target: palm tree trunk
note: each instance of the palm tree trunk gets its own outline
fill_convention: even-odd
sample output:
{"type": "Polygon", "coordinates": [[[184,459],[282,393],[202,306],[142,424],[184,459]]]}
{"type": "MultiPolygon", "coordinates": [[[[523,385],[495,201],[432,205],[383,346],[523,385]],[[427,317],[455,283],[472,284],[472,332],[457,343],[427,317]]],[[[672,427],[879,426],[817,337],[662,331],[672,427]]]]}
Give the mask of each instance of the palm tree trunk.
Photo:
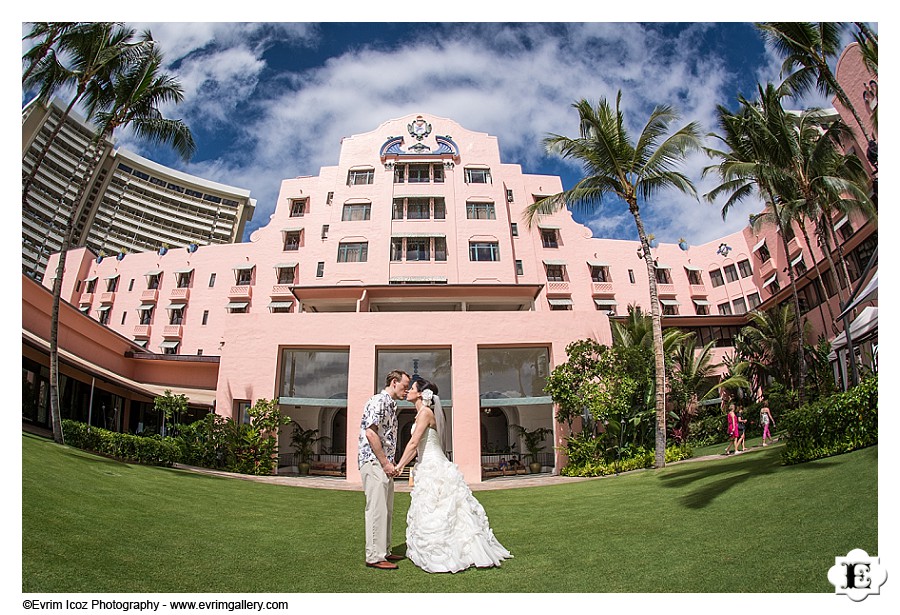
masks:
{"type": "MultiPolygon", "coordinates": [[[[67,217],[63,240],[59,254],[59,259],[53,284],[53,292],[50,331],[50,409],[54,441],[63,445],[64,441],[61,424],[61,411],[59,398],[58,375],[59,348],[58,343],[59,315],[63,277],[68,250],[72,242],[75,228],[75,222],[80,211],[78,204],[85,194],[88,181],[97,163],[101,149],[99,148],[100,138],[95,141],[95,150],[91,155],[91,159],[84,176],[79,184],[79,188],[70,213],[67,217]]],[[[65,192],[59,198],[64,199],[65,192]]]]}
{"type": "MultiPolygon", "coordinates": [[[[803,338],[799,300],[793,268],[788,261],[787,270],[791,287],[796,319],[795,322],[797,330],[799,345],[798,353],[799,358],[798,392],[800,405],[804,404],[805,398],[804,390],[806,371],[806,364],[803,347],[803,338]]],[[[778,207],[773,197],[771,201],[776,220],[779,228],[779,233],[782,240],[786,258],[789,258],[789,248],[781,217],[778,211],[778,207]]]]}
{"type": "Polygon", "coordinates": [[[841,292],[841,285],[838,277],[843,273],[846,291],[849,297],[852,287],[846,260],[844,256],[842,244],[838,238],[832,223],[828,223],[824,213],[820,218],[819,226],[826,256],[832,269],[839,301],[844,301],[841,292]],[[840,269],[836,268],[833,258],[829,230],[834,240],[837,247],[839,261],[841,265],[840,269]]]}
{"type": "MultiPolygon", "coordinates": [[[[817,280],[821,293],[822,301],[819,302],[819,312],[823,322],[823,326],[830,324],[834,329],[834,315],[828,300],[828,295],[822,277],[822,273],[819,268],[818,261],[815,257],[809,236],[805,225],[801,219],[800,227],[810,256],[813,262],[813,266],[817,275],[817,280]],[[830,320],[826,322],[821,303],[825,303],[828,310],[830,320]]],[[[834,331],[835,335],[838,332],[834,331]]]]}
{"type": "Polygon", "coordinates": [[[629,208],[634,218],[638,232],[648,273],[651,309],[651,316],[655,372],[655,393],[656,415],[655,444],[655,468],[665,468],[666,432],[665,389],[665,362],[664,358],[660,308],[658,297],[656,274],[656,266],[653,261],[647,236],[639,212],[635,198],[634,202],[629,202],[629,208]]]}

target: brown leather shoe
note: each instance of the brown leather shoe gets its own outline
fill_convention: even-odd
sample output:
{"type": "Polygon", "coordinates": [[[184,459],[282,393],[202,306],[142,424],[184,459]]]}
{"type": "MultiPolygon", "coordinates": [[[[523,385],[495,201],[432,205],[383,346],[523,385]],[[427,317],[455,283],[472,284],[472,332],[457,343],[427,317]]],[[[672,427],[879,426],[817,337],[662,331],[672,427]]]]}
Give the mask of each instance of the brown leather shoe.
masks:
{"type": "Polygon", "coordinates": [[[392,562],[398,562],[403,560],[407,558],[406,557],[402,555],[396,554],[390,554],[386,556],[387,561],[392,562]]]}
{"type": "Polygon", "coordinates": [[[366,562],[366,566],[375,568],[380,569],[386,569],[390,570],[394,569],[398,569],[397,565],[388,561],[380,561],[374,563],[366,562]]]}

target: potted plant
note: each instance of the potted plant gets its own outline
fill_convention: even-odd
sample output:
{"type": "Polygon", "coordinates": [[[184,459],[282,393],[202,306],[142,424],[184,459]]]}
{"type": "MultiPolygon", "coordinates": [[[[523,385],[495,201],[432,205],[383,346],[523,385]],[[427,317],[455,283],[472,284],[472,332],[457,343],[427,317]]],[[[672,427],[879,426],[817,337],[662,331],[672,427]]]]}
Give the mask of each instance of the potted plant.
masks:
{"type": "Polygon", "coordinates": [[[524,439],[525,447],[528,452],[527,456],[531,458],[531,462],[529,465],[529,469],[532,474],[536,474],[541,471],[542,465],[538,460],[537,455],[546,447],[541,443],[545,437],[553,433],[551,429],[542,427],[530,430],[518,425],[513,425],[524,439]]]}
{"type": "Polygon", "coordinates": [[[689,246],[685,238],[681,237],[683,238],[680,238],[678,244],[680,248],[684,251],[688,250],[689,246]]]}
{"type": "Polygon", "coordinates": [[[655,248],[658,246],[658,242],[656,239],[654,234],[650,234],[647,236],[648,244],[651,248],[655,248]]]}
{"type": "Polygon", "coordinates": [[[297,421],[291,420],[293,426],[291,438],[291,445],[295,451],[295,460],[297,461],[298,473],[301,475],[308,475],[310,468],[310,459],[313,453],[313,445],[317,442],[321,440],[327,439],[327,436],[318,436],[318,429],[304,429],[297,421]]]}

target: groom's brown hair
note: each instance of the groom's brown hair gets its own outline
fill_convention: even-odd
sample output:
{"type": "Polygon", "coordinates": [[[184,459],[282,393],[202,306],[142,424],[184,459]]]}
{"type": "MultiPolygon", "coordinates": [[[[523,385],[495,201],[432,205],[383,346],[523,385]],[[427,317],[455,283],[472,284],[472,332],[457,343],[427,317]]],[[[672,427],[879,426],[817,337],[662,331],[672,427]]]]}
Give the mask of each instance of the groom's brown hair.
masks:
{"type": "Polygon", "coordinates": [[[389,387],[394,380],[400,381],[405,376],[409,379],[409,374],[404,371],[400,370],[392,370],[386,377],[385,382],[385,386],[389,387]]]}

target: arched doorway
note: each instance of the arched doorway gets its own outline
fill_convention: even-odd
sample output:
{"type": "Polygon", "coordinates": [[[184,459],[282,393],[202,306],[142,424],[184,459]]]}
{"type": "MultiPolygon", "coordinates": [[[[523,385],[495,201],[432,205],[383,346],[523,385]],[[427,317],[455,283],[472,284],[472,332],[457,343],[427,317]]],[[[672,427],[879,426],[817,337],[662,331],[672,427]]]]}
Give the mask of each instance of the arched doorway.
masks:
{"type": "Polygon", "coordinates": [[[328,443],[331,454],[346,454],[347,428],[347,408],[342,408],[336,411],[331,420],[330,439],[328,443]]]}

